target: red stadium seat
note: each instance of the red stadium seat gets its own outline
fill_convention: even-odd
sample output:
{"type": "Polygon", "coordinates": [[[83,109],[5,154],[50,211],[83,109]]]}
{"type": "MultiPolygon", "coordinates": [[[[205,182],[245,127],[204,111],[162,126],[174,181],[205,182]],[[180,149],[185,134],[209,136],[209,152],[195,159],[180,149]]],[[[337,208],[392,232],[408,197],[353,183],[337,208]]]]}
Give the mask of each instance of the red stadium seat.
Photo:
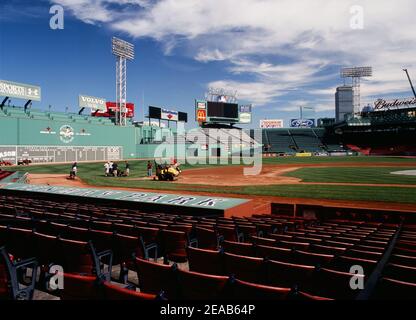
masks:
{"type": "Polygon", "coordinates": [[[326,254],[322,254],[296,250],[293,254],[293,256],[292,261],[295,263],[305,265],[315,265],[324,266],[328,264],[334,259],[334,255],[326,254]]]}
{"type": "Polygon", "coordinates": [[[293,240],[294,236],[293,235],[281,234],[271,234],[267,236],[270,238],[272,238],[280,241],[281,240],[285,240],[285,241],[289,240],[293,240]]]}
{"type": "Polygon", "coordinates": [[[95,230],[106,231],[113,231],[113,224],[110,222],[94,220],[93,219],[90,223],[90,228],[95,230]]]}
{"type": "Polygon", "coordinates": [[[284,248],[294,249],[299,250],[308,250],[310,243],[305,242],[287,241],[278,241],[277,246],[284,248]]]}
{"type": "Polygon", "coordinates": [[[344,253],[347,249],[343,247],[339,247],[329,246],[325,245],[311,244],[309,251],[312,252],[326,254],[339,255],[344,253]]]}
{"type": "Polygon", "coordinates": [[[334,299],[317,296],[309,294],[305,292],[300,291],[296,293],[296,295],[295,300],[299,300],[304,301],[302,300],[309,301],[330,301],[334,300],[334,299]]]}
{"type": "Polygon", "coordinates": [[[227,295],[227,285],[230,278],[226,276],[212,275],[189,271],[178,270],[178,279],[180,291],[180,298],[187,300],[220,300],[224,299],[227,295]]]}
{"type": "Polygon", "coordinates": [[[127,283],[128,274],[128,270],[135,270],[135,264],[134,262],[136,257],[146,259],[148,259],[148,257],[145,253],[144,243],[140,237],[135,237],[126,235],[118,234],[114,234],[113,253],[113,265],[120,265],[120,270],[119,281],[123,283],[127,283]]]}
{"type": "Polygon", "coordinates": [[[140,258],[136,258],[136,265],[139,282],[140,291],[145,293],[156,294],[160,294],[163,290],[164,296],[168,299],[176,299],[178,292],[177,293],[178,287],[175,271],[177,269],[175,264],[171,266],[148,261],[140,258]]]}
{"type": "Polygon", "coordinates": [[[15,258],[24,259],[28,258],[33,257],[33,243],[32,232],[31,230],[15,228],[9,228],[7,232],[6,245],[8,252],[12,254],[15,258]]]}
{"type": "Polygon", "coordinates": [[[258,245],[273,246],[277,243],[276,239],[268,238],[259,237],[255,236],[252,236],[252,243],[258,245]]]}
{"type": "Polygon", "coordinates": [[[98,251],[100,251],[111,250],[113,246],[113,234],[111,231],[91,230],[89,232],[88,240],[92,241],[94,248],[98,251]]]}
{"type": "Polygon", "coordinates": [[[389,278],[401,281],[413,283],[416,283],[416,267],[402,265],[390,263],[385,267],[383,274],[388,278],[389,278]]]}
{"type": "Polygon", "coordinates": [[[383,253],[371,251],[354,249],[350,249],[346,251],[347,252],[343,255],[351,257],[366,259],[369,260],[377,260],[377,261],[382,258],[383,253]]]}
{"type": "Polygon", "coordinates": [[[273,300],[286,300],[291,292],[291,288],[284,288],[276,287],[261,285],[239,280],[237,278],[233,284],[233,290],[232,299],[241,300],[264,300],[268,301],[273,300]]]}
{"type": "MultiPolygon", "coordinates": [[[[302,290],[310,294],[323,297],[340,300],[347,300],[354,299],[360,291],[360,289],[352,289],[350,286],[350,282],[352,278],[352,273],[342,272],[324,268],[323,268],[316,272],[311,282],[306,285],[302,290]]],[[[363,275],[359,275],[355,274],[354,277],[365,279],[363,275]]]]}
{"type": "Polygon", "coordinates": [[[112,251],[97,252],[91,243],[87,242],[64,239],[59,239],[57,249],[60,256],[60,264],[66,272],[70,273],[92,275],[109,279],[112,265],[112,251]],[[103,260],[108,263],[107,268],[109,270],[104,270],[103,260]]]}
{"type": "Polygon", "coordinates": [[[116,223],[113,225],[113,229],[116,233],[129,236],[136,236],[138,235],[138,231],[139,230],[135,229],[134,225],[124,224],[120,223],[116,223]]]}
{"type": "Polygon", "coordinates": [[[242,242],[244,237],[242,233],[238,233],[237,229],[234,225],[230,226],[222,226],[218,225],[217,228],[218,234],[223,237],[224,240],[236,242],[242,242]]]}
{"type": "Polygon", "coordinates": [[[256,247],[257,255],[258,257],[269,258],[267,259],[282,261],[287,262],[291,262],[292,258],[293,251],[290,249],[285,248],[281,248],[266,246],[259,245],[257,246],[256,247]]]}
{"type": "Polygon", "coordinates": [[[198,243],[198,247],[203,249],[216,250],[219,248],[220,242],[222,238],[218,234],[216,230],[196,227],[196,236],[198,243]]]}
{"type": "Polygon", "coordinates": [[[380,281],[377,287],[375,292],[372,297],[372,299],[389,300],[415,300],[416,294],[416,283],[411,283],[385,277],[383,277],[380,281]]]}
{"type": "Polygon", "coordinates": [[[315,267],[310,265],[302,265],[283,262],[279,261],[270,260],[266,262],[267,274],[267,279],[265,283],[268,285],[280,287],[286,287],[291,288],[297,286],[301,287],[306,283],[310,281],[315,271],[315,267]]]}
{"type": "Polygon", "coordinates": [[[344,272],[350,272],[351,267],[357,265],[363,267],[365,276],[367,276],[368,277],[375,268],[377,264],[377,260],[371,260],[346,256],[337,256],[333,261],[330,266],[331,269],[344,272]]]}
{"type": "Polygon", "coordinates": [[[75,227],[71,226],[67,226],[66,231],[65,238],[72,240],[83,241],[89,241],[90,239],[90,234],[88,229],[84,228],[75,227]]]}
{"type": "Polygon", "coordinates": [[[217,275],[224,275],[223,258],[221,251],[216,251],[198,248],[188,247],[187,252],[188,250],[189,270],[202,273],[217,275]]]}
{"type": "Polygon", "coordinates": [[[255,248],[253,244],[251,243],[246,243],[227,241],[223,241],[222,246],[225,252],[232,253],[238,255],[251,256],[255,256],[255,248]]]}
{"type": "Polygon", "coordinates": [[[230,276],[233,275],[238,279],[251,282],[258,283],[265,283],[265,272],[264,259],[260,258],[249,257],[227,253],[224,253],[224,266],[225,274],[230,276]]]}
{"type": "Polygon", "coordinates": [[[118,285],[112,284],[108,282],[104,282],[102,286],[104,299],[111,300],[133,300],[140,301],[153,300],[157,299],[158,295],[139,292],[122,287],[118,285]]]}
{"type": "Polygon", "coordinates": [[[68,273],[64,273],[64,288],[60,291],[60,296],[62,300],[97,300],[102,299],[99,288],[99,279],[95,276],[88,276],[68,273]]]}
{"type": "Polygon", "coordinates": [[[256,226],[249,224],[238,224],[237,226],[239,233],[242,233],[244,238],[244,241],[247,242],[251,241],[251,237],[254,236],[258,236],[256,226]]]}
{"type": "Polygon", "coordinates": [[[161,244],[163,252],[165,263],[168,261],[181,262],[187,262],[187,254],[186,249],[188,245],[188,240],[187,236],[185,232],[166,230],[161,230],[161,244]]]}
{"type": "Polygon", "coordinates": [[[397,264],[409,266],[416,267],[416,256],[409,256],[397,254],[392,254],[390,258],[390,262],[397,264]]]}

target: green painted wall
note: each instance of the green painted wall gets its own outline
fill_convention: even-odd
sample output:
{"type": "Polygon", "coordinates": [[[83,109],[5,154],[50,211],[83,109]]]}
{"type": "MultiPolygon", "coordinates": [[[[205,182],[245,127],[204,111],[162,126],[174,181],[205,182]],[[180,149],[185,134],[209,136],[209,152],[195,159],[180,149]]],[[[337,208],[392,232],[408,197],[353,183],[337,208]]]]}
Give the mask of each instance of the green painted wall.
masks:
{"type": "Polygon", "coordinates": [[[4,117],[0,117],[0,145],[15,145],[68,146],[119,146],[123,147],[123,158],[137,158],[136,151],[137,128],[133,126],[121,127],[110,125],[80,123],[68,121],[46,120],[24,118],[4,117]],[[66,139],[60,135],[60,128],[69,125],[73,130],[74,134],[72,139],[66,139]]]}

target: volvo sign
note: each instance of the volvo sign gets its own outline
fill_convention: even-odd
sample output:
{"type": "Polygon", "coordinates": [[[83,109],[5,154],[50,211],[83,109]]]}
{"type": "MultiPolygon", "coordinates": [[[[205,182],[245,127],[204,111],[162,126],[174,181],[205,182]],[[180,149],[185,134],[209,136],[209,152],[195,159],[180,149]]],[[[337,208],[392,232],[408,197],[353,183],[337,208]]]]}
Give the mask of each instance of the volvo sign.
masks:
{"type": "Polygon", "coordinates": [[[79,95],[79,107],[82,108],[90,108],[95,110],[106,111],[106,99],[102,98],[93,97],[84,95],[79,95]]]}

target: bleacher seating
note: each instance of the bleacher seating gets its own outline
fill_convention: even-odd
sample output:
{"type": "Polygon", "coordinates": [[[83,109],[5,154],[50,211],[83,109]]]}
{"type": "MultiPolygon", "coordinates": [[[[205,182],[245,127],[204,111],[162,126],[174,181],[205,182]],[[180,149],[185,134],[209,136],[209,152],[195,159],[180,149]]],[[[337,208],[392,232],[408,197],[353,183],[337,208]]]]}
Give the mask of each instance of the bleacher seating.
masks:
{"type": "Polygon", "coordinates": [[[32,298],[34,289],[47,291],[64,299],[169,299],[244,299],[248,298],[271,299],[359,299],[364,290],[350,288],[351,266],[362,266],[364,274],[356,276],[365,283],[371,278],[380,274],[373,289],[368,293],[370,299],[384,298],[391,299],[415,292],[416,229],[413,225],[365,220],[369,215],[350,220],[332,218],[324,220],[278,215],[254,215],[250,217],[201,217],[145,212],[139,209],[126,209],[109,206],[0,195],[0,298],[32,298]],[[64,267],[65,288],[56,292],[47,290],[46,282],[50,277],[49,269],[51,264],[58,264],[64,267]],[[24,291],[18,291],[21,272],[27,274],[27,269],[34,271],[30,286],[25,287],[24,291]],[[137,274],[138,282],[132,286],[129,275],[137,274]],[[36,271],[39,266],[40,278],[36,281],[36,271]]]}
{"type": "Polygon", "coordinates": [[[111,119],[102,117],[95,117],[86,115],[82,115],[70,113],[45,111],[28,108],[29,109],[25,110],[21,107],[15,107],[4,107],[0,112],[0,116],[3,117],[28,118],[40,120],[56,121],[63,122],[74,122],[82,124],[112,125],[114,125],[111,119]]]}
{"type": "Polygon", "coordinates": [[[323,151],[323,147],[324,147],[322,142],[315,133],[313,129],[294,128],[292,129],[288,129],[293,138],[296,144],[299,151],[308,152],[319,152],[323,151]]]}

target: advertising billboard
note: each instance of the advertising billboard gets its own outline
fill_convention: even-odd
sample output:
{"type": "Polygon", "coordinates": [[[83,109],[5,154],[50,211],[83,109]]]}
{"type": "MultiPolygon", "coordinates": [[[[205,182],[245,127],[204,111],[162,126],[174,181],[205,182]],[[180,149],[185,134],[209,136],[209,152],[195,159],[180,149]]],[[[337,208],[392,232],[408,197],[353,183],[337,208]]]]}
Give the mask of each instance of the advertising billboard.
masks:
{"type": "Polygon", "coordinates": [[[206,114],[206,109],[198,109],[196,113],[196,121],[199,122],[206,122],[207,119],[206,114]]]}
{"type": "Polygon", "coordinates": [[[18,83],[10,81],[4,80],[0,80],[0,96],[29,100],[37,101],[41,101],[41,88],[38,86],[28,84],[18,83]]]}
{"type": "Polygon", "coordinates": [[[239,113],[239,123],[244,124],[250,124],[252,120],[252,114],[250,113],[239,113]]]}
{"type": "Polygon", "coordinates": [[[79,107],[82,108],[89,108],[95,110],[107,111],[106,110],[106,99],[102,98],[95,97],[83,95],[79,95],[79,107]]]}
{"type": "MultiPolygon", "coordinates": [[[[102,111],[100,110],[92,111],[91,114],[92,116],[103,117],[115,117],[115,114],[118,109],[115,102],[106,102],[106,110],[102,111]]],[[[127,119],[128,118],[132,118],[134,117],[134,113],[135,107],[133,103],[126,103],[127,114],[126,112],[127,119]]]]}
{"type": "Polygon", "coordinates": [[[266,120],[260,120],[260,128],[266,129],[283,128],[283,120],[281,119],[268,119],[266,120]]]}
{"type": "Polygon", "coordinates": [[[162,108],[161,111],[161,119],[164,120],[174,121],[178,121],[178,111],[170,110],[162,108]]]}
{"type": "Polygon", "coordinates": [[[252,106],[251,104],[249,105],[239,105],[239,123],[244,124],[250,124],[252,121],[252,106]]]}
{"type": "Polygon", "coordinates": [[[311,128],[315,126],[315,119],[292,119],[291,118],[290,127],[303,128],[311,128]]]}

